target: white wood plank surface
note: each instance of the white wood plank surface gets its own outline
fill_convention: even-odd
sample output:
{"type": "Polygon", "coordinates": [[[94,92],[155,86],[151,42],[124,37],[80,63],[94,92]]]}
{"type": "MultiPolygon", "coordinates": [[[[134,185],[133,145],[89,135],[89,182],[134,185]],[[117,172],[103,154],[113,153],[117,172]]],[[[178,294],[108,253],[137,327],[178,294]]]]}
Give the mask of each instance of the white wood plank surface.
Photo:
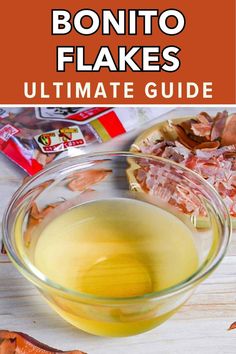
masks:
{"type": "MultiPolygon", "coordinates": [[[[0,263],[0,328],[5,329],[23,331],[52,346],[65,350],[78,348],[90,354],[206,354],[225,354],[236,353],[236,330],[230,332],[226,330],[232,322],[236,321],[236,235],[233,235],[231,244],[226,257],[214,274],[198,287],[195,293],[187,303],[175,316],[159,327],[149,332],[137,336],[122,338],[105,338],[89,335],[69,325],[50,309],[34,287],[18,273],[11,263],[0,263]]],[[[18,168],[1,155],[0,160],[0,220],[11,196],[20,184],[25,174],[18,168]]],[[[137,135],[144,127],[116,139],[106,144],[94,146],[94,151],[107,150],[127,149],[137,135]]],[[[179,108],[166,116],[169,118],[199,112],[203,108],[179,108]]],[[[211,113],[213,113],[223,108],[204,108],[211,113]]],[[[228,108],[229,111],[236,111],[236,109],[228,108]]]]}

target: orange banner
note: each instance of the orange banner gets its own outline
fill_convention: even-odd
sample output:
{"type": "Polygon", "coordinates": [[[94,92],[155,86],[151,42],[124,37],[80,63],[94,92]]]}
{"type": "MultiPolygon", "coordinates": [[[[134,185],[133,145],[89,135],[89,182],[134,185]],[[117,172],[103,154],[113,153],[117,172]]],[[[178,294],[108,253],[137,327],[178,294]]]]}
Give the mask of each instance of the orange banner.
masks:
{"type": "Polygon", "coordinates": [[[1,11],[0,32],[1,38],[0,75],[1,80],[0,93],[0,104],[129,104],[213,104],[236,104],[235,85],[235,0],[224,1],[206,0],[191,1],[187,0],[133,1],[61,1],[23,1],[2,1],[0,7],[1,11]]]}

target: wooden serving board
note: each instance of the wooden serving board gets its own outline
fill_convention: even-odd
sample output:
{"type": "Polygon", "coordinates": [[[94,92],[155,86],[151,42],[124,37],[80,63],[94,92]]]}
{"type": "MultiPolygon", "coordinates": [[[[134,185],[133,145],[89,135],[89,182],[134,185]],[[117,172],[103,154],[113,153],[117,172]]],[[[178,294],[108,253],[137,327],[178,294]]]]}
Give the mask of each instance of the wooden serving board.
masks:
{"type": "MultiPolygon", "coordinates": [[[[140,134],[131,145],[130,150],[132,152],[140,152],[142,147],[147,141],[152,142],[163,139],[168,140],[173,140],[173,141],[177,139],[177,135],[175,129],[173,128],[173,124],[177,124],[187,120],[196,118],[196,116],[183,116],[185,117],[175,119],[167,120],[160,122],[149,128],[140,134]]],[[[139,190],[140,186],[135,177],[132,171],[136,168],[133,159],[129,159],[130,166],[127,172],[128,177],[132,188],[139,190]]],[[[235,230],[236,227],[236,218],[231,216],[232,226],[235,230]]],[[[199,217],[198,224],[203,226],[205,226],[204,219],[199,217]]]]}

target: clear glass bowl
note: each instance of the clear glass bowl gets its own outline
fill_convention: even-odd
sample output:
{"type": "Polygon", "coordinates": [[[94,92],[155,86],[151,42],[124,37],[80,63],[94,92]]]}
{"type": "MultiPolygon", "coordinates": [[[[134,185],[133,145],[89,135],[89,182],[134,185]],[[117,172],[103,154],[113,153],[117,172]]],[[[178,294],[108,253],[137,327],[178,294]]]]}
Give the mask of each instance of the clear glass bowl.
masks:
{"type": "MultiPolygon", "coordinates": [[[[84,331],[98,335],[111,336],[125,336],[132,335],[146,331],[159,325],[175,313],[191,295],[195,287],[213,271],[225,255],[229,242],[231,230],[230,218],[226,207],[217,193],[207,182],[191,171],[165,159],[127,152],[98,153],[63,159],[52,164],[46,169],[34,176],[15,193],[5,214],[3,222],[3,234],[5,247],[13,263],[22,274],[35,285],[43,296],[59,315],[72,324],[84,331]],[[35,266],[33,254],[35,245],[41,232],[50,221],[72,208],[87,202],[114,198],[134,200],[143,202],[166,211],[181,221],[190,231],[197,251],[199,262],[197,270],[185,279],[172,286],[159,290],[154,290],[143,295],[119,297],[99,296],[89,293],[82,292],[64,286],[50,279],[35,266]]],[[[167,246],[170,235],[165,235],[167,246]]],[[[149,242],[147,234],[143,240],[149,242]]],[[[133,220],[137,225],[141,220],[133,220]]],[[[63,256],[60,264],[63,269],[63,256]]],[[[54,258],[52,253],[52,263],[54,258]]]]}

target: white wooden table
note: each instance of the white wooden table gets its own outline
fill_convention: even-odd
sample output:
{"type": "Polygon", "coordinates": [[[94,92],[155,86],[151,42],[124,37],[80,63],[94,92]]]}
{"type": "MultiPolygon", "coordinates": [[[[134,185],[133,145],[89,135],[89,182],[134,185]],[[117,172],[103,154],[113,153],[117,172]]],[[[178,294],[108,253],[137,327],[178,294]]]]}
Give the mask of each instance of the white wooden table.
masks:
{"type": "MultiPolygon", "coordinates": [[[[19,274],[12,264],[0,263],[0,328],[25,332],[46,343],[59,349],[80,349],[90,354],[205,354],[224,354],[236,353],[236,330],[230,332],[226,330],[232,322],[236,321],[236,235],[233,235],[232,241],[226,257],[214,274],[200,286],[190,300],[175,316],[159,327],[149,332],[137,336],[122,338],[105,338],[92,336],[72,327],[51,310],[33,286],[19,274]]],[[[17,167],[7,160],[4,156],[0,156],[0,219],[11,196],[20,184],[25,174],[17,167]]],[[[104,150],[127,149],[136,136],[144,127],[119,137],[108,143],[94,146],[94,150],[104,150]]],[[[204,108],[179,108],[165,117],[169,118],[196,113],[204,108]]],[[[205,108],[211,114],[223,108],[205,108]]],[[[233,108],[228,108],[228,111],[233,111],[233,108]]]]}

